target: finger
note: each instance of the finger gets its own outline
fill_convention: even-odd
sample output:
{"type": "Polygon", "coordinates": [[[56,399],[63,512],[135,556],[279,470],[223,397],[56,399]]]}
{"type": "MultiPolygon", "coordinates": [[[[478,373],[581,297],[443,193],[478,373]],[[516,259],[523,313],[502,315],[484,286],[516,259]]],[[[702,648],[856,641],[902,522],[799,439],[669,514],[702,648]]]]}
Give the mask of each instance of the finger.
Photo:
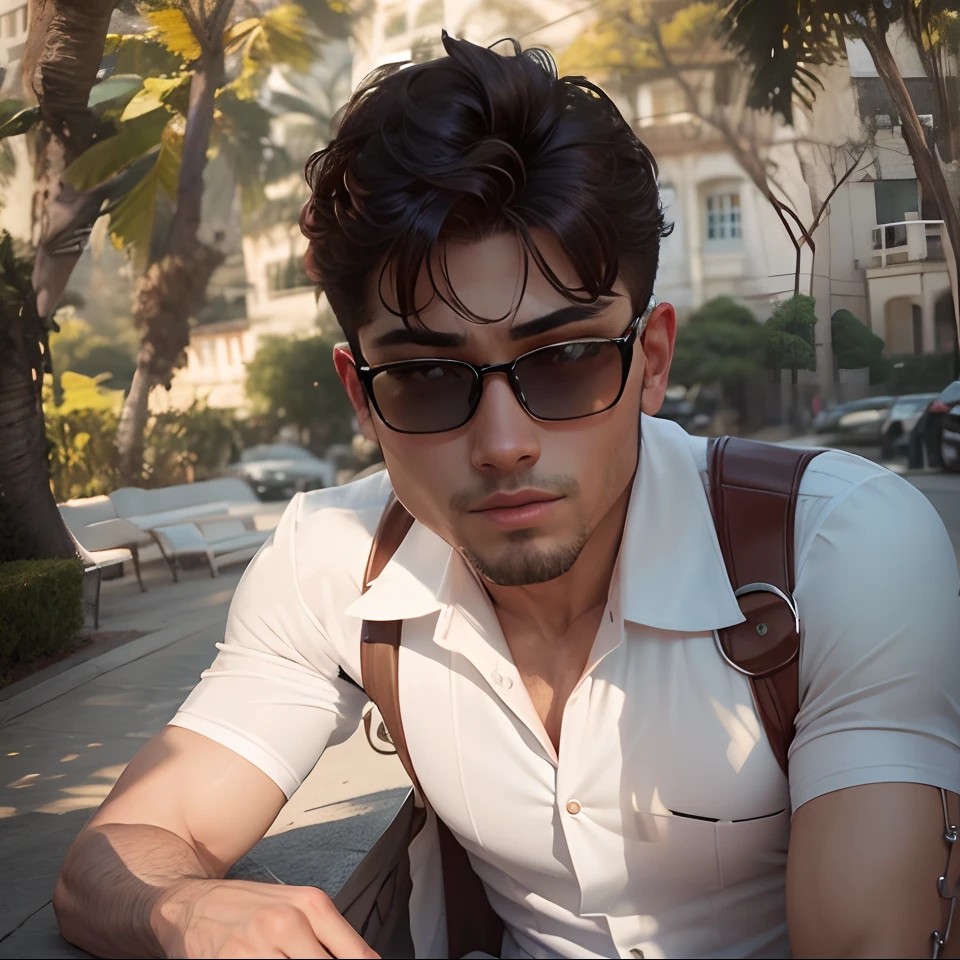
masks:
{"type": "Polygon", "coordinates": [[[284,936],[281,945],[284,952],[282,956],[296,960],[328,960],[332,956],[319,941],[318,937],[304,913],[299,913],[297,922],[289,927],[284,936]]]}
{"type": "Polygon", "coordinates": [[[369,947],[363,939],[340,914],[329,897],[317,888],[309,887],[298,888],[300,907],[310,924],[316,936],[333,958],[360,958],[360,960],[379,960],[379,955],[369,947]]]}

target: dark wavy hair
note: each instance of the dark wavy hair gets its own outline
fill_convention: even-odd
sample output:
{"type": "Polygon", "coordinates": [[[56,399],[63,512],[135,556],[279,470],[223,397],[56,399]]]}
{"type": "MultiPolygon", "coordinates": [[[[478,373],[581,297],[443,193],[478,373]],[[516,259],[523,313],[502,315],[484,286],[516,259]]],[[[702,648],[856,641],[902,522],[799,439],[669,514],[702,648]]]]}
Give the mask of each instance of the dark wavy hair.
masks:
{"type": "Polygon", "coordinates": [[[300,227],[310,244],[305,259],[307,272],[325,294],[350,343],[356,348],[356,331],[367,322],[372,278],[382,303],[406,323],[421,322],[414,292],[419,274],[426,268],[435,294],[466,318],[478,322],[505,319],[477,317],[459,300],[446,275],[442,246],[446,239],[473,241],[512,230],[523,243],[527,271],[531,258],[553,286],[572,301],[591,302],[608,295],[621,277],[637,312],[645,308],[653,290],[661,238],[668,234],[660,203],[655,160],[606,94],[583,77],[558,77],[554,61],[547,52],[513,45],[510,57],[442,33],[446,56],[421,64],[385,67],[371,74],[346,105],[334,140],[308,160],[305,173],[312,195],[300,214],[300,227]],[[531,235],[540,227],[558,240],[580,279],[577,287],[564,286],[546,263],[531,235]],[[398,311],[384,299],[384,282],[391,282],[398,311]],[[437,261],[444,283],[432,271],[437,261]]]}

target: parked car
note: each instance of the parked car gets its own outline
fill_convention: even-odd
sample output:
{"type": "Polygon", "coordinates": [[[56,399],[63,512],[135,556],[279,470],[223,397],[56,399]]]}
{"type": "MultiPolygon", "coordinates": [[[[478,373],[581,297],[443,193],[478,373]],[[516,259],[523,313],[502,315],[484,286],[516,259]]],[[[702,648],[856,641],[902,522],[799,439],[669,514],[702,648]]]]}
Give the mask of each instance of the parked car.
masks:
{"type": "Polygon", "coordinates": [[[924,420],[924,441],[928,451],[938,449],[943,468],[954,471],[960,471],[960,379],[948,385],[926,410],[924,420]]]}
{"type": "Polygon", "coordinates": [[[691,395],[682,387],[670,387],[667,392],[657,416],[677,423],[690,433],[695,433],[709,426],[716,411],[716,402],[699,391],[693,392],[694,399],[687,399],[691,395]]]}
{"type": "Polygon", "coordinates": [[[881,440],[881,430],[895,401],[893,396],[880,396],[867,398],[838,405],[830,410],[822,412],[814,419],[813,428],[817,434],[830,435],[843,442],[854,444],[879,444],[881,440]]]}
{"type": "Polygon", "coordinates": [[[304,448],[295,444],[277,443],[256,445],[243,451],[238,462],[228,465],[226,473],[245,479],[262,500],[279,500],[288,499],[298,492],[336,485],[336,467],[331,463],[317,457],[304,448]]]}
{"type": "Polygon", "coordinates": [[[901,396],[897,398],[881,428],[881,454],[883,458],[888,459],[907,452],[910,434],[930,404],[938,399],[938,394],[932,393],[901,396]]]}

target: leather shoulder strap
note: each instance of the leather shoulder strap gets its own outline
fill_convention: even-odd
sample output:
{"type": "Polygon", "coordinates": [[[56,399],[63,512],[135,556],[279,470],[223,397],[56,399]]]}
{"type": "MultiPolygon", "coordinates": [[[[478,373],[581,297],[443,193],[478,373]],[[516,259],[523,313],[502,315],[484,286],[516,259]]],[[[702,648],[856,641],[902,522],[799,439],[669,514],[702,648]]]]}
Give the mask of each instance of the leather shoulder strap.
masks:
{"type": "MultiPolygon", "coordinates": [[[[418,793],[422,794],[407,748],[401,718],[399,700],[399,650],[401,641],[402,621],[366,621],[362,624],[360,653],[362,686],[381,714],[399,758],[418,793]]],[[[413,518],[391,492],[372,543],[362,585],[362,593],[366,592],[372,582],[379,576],[402,542],[413,523],[413,518]]]]}
{"type": "MultiPolygon", "coordinates": [[[[466,852],[443,822],[437,817],[447,923],[448,957],[459,958],[477,951],[493,956],[500,955],[503,930],[502,921],[491,907],[482,883],[473,870],[466,852]]],[[[403,621],[364,621],[361,634],[361,668],[363,689],[379,709],[398,755],[419,796],[427,802],[411,760],[404,735],[399,698],[399,656],[403,621]]],[[[413,518],[391,493],[372,543],[362,587],[363,593],[380,574],[400,545],[413,523],[413,518]]]]}
{"type": "Polygon", "coordinates": [[[795,584],[794,522],[800,482],[806,468],[822,450],[804,450],[728,437],[710,441],[708,458],[711,507],[730,582],[737,594],[746,622],[716,632],[718,648],[731,667],[749,676],[760,717],[777,761],[786,774],[788,750],[795,733],[795,720],[799,707],[800,622],[793,595],[795,584]]]}

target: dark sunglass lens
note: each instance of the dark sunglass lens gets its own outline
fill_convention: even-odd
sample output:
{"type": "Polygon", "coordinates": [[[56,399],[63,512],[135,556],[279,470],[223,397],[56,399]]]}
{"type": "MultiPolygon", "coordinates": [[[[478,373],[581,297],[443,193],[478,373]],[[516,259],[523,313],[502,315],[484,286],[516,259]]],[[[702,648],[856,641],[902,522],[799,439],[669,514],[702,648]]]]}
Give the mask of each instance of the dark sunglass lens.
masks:
{"type": "Polygon", "coordinates": [[[621,392],[623,376],[623,365],[619,349],[612,342],[584,340],[548,347],[533,352],[519,361],[515,368],[515,375],[531,414],[545,420],[572,419],[600,412],[612,406],[621,392]]]}
{"type": "Polygon", "coordinates": [[[382,416],[388,425],[400,431],[415,433],[441,432],[461,426],[470,417],[478,388],[476,376],[469,366],[455,362],[429,361],[404,363],[378,372],[372,380],[373,394],[382,416]]]}

